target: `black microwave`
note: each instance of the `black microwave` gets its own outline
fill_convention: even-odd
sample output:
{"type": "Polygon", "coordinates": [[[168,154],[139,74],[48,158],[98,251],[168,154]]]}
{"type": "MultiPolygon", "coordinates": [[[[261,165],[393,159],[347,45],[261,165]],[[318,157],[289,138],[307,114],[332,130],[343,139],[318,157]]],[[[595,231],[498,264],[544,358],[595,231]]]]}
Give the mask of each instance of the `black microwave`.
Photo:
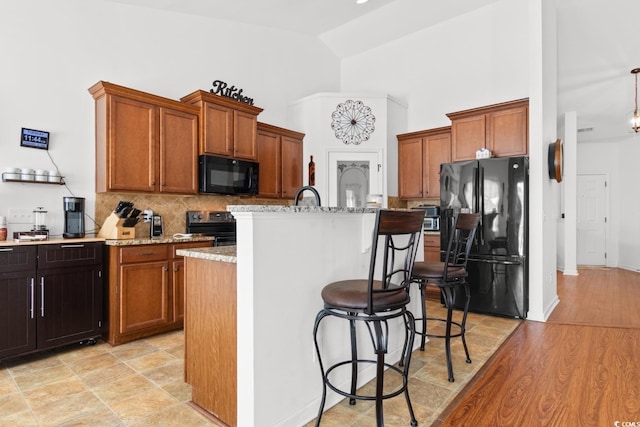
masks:
{"type": "Polygon", "coordinates": [[[199,155],[199,192],[209,194],[242,195],[253,195],[258,194],[258,173],[259,165],[257,162],[207,155],[199,155]]]}

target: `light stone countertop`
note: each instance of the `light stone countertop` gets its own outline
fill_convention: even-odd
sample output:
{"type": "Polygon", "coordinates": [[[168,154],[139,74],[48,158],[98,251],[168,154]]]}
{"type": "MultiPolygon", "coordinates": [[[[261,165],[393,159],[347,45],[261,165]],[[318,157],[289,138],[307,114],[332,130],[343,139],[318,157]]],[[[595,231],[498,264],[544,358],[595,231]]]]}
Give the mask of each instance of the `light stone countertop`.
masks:
{"type": "Polygon", "coordinates": [[[104,240],[106,245],[111,246],[128,246],[152,244],[183,243],[206,241],[212,241],[216,239],[211,236],[194,236],[187,238],[175,238],[171,236],[150,239],[150,237],[128,239],[110,240],[112,239],[104,240]]]}
{"type": "Polygon", "coordinates": [[[232,212],[264,212],[307,213],[376,213],[379,208],[357,208],[335,207],[301,206],[264,205],[227,205],[227,211],[232,212]]]}
{"type": "Polygon", "coordinates": [[[232,245],[230,246],[223,246],[202,248],[186,249],[181,249],[176,251],[176,254],[186,257],[231,263],[237,263],[237,259],[236,254],[237,246],[232,245]]]}

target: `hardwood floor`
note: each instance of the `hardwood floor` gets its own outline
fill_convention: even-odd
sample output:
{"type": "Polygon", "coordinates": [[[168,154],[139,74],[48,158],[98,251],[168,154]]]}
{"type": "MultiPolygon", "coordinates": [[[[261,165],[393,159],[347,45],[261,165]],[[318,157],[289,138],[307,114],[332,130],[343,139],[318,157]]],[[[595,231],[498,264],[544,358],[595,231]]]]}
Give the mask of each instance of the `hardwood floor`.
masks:
{"type": "Polygon", "coordinates": [[[558,284],[559,304],[547,323],[525,321],[519,327],[432,425],[437,426],[475,425],[480,426],[599,426],[634,425],[640,421],[640,318],[637,311],[640,306],[640,273],[616,269],[581,268],[577,277],[559,275],[558,284]]]}

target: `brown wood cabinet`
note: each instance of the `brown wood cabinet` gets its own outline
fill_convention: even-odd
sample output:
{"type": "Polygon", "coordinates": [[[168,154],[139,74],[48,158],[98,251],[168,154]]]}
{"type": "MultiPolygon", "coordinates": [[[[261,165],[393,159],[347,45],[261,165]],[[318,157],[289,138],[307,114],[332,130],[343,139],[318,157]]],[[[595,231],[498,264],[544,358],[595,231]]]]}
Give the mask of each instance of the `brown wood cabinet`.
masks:
{"type": "Polygon", "coordinates": [[[434,129],[398,135],[398,143],[399,197],[403,199],[415,199],[440,198],[440,164],[451,161],[451,127],[442,127],[434,129]]]}
{"type": "Polygon", "coordinates": [[[120,246],[109,246],[108,326],[104,334],[105,339],[112,345],[116,345],[159,333],[181,328],[183,324],[184,308],[184,274],[182,257],[175,254],[180,249],[211,246],[211,241],[198,242],[120,246]]]}
{"type": "Polygon", "coordinates": [[[257,116],[263,109],[200,90],[181,98],[183,103],[195,105],[200,109],[201,119],[199,153],[252,160],[256,160],[257,156],[256,142],[257,138],[257,116]]]}
{"type": "Polygon", "coordinates": [[[440,239],[440,234],[430,234],[424,233],[424,261],[433,261],[437,262],[441,260],[440,239]]]}
{"type": "Polygon", "coordinates": [[[513,101],[447,114],[452,123],[452,161],[475,159],[477,150],[484,148],[491,150],[495,157],[504,157],[524,155],[528,155],[528,99],[513,101]]]}
{"type": "Polygon", "coordinates": [[[302,186],[303,176],[303,142],[304,134],[259,122],[257,126],[257,159],[259,163],[259,196],[269,198],[280,198],[293,199],[297,191],[302,186]]]}
{"type": "Polygon", "coordinates": [[[237,426],[237,267],[235,263],[220,262],[189,257],[186,261],[186,306],[187,314],[185,320],[185,380],[192,386],[192,402],[200,407],[228,426],[237,426]]]}
{"type": "Polygon", "coordinates": [[[197,194],[198,119],[199,109],[183,103],[109,83],[100,81],[89,89],[95,101],[96,159],[96,192],[119,192],[197,194]]]}

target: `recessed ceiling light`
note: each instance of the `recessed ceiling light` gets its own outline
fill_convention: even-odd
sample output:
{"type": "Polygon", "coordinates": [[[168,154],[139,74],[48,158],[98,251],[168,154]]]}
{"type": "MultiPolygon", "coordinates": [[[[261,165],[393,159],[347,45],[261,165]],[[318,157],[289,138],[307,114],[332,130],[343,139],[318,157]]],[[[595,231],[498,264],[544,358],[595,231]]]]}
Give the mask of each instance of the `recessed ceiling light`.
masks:
{"type": "Polygon", "coordinates": [[[356,3],[359,4],[363,4],[367,2],[369,0],[356,0],[356,3]]]}

